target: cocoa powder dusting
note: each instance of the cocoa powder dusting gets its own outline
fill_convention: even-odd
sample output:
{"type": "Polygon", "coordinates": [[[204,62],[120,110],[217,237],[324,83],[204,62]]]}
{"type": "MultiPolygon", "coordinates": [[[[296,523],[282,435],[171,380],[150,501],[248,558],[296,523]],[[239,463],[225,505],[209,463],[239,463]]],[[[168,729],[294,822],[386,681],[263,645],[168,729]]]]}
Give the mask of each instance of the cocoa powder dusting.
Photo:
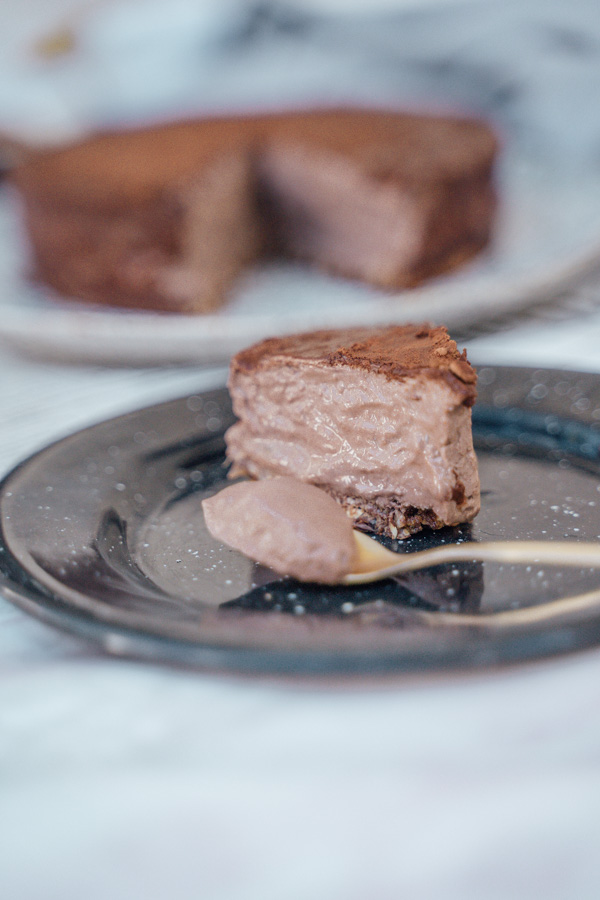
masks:
{"type": "Polygon", "coordinates": [[[455,343],[449,336],[445,327],[421,324],[319,331],[286,337],[268,339],[241,352],[233,359],[232,368],[248,372],[259,366],[302,365],[305,361],[328,366],[346,366],[378,373],[390,379],[396,379],[425,372],[431,377],[442,377],[462,396],[464,405],[472,405],[475,399],[476,373],[468,361],[465,351],[459,352],[455,343]]]}

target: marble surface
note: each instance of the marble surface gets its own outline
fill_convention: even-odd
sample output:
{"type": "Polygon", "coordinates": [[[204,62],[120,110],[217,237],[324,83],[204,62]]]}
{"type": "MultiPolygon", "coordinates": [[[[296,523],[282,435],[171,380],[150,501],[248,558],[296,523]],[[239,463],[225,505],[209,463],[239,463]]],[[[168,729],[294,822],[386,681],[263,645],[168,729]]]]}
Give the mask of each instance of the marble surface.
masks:
{"type": "MultiPolygon", "coordinates": [[[[11,900],[130,900],[135,897],[225,900],[367,900],[430,900],[499,900],[522,897],[550,900],[595,900],[600,890],[600,717],[600,649],[530,665],[479,673],[367,681],[273,679],[181,671],[101,657],[81,642],[42,625],[0,598],[0,893],[11,900]]],[[[578,164],[595,165],[599,159],[594,114],[582,115],[579,104],[600,74],[600,61],[592,65],[597,25],[594,4],[525,3],[506,20],[498,4],[461,4],[450,30],[451,5],[406,10],[406,39],[426,28],[433,46],[452,44],[471,59],[477,56],[476,33],[495,33],[501,50],[517,59],[510,78],[527,86],[511,115],[525,116],[549,79],[547,148],[578,164]],[[567,107],[570,119],[553,122],[551,112],[565,82],[586,86],[567,107]],[[533,45],[547,47],[544,65],[525,51],[533,45]],[[576,122],[580,139],[576,146],[571,127],[576,122]],[[518,24],[520,38],[508,47],[518,24]]],[[[131,369],[52,365],[3,350],[0,356],[0,475],[50,441],[113,414],[224,382],[224,369],[179,368],[131,369]]],[[[470,355],[477,361],[600,371],[600,282],[587,286],[586,302],[548,308],[469,341],[470,355]]]]}

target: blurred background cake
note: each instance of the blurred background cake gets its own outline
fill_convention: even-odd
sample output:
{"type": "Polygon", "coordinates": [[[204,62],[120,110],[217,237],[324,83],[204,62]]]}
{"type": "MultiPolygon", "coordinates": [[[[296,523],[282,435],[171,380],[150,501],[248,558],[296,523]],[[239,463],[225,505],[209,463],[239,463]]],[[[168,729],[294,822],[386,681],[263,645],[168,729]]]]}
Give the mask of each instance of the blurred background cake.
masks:
{"type": "Polygon", "coordinates": [[[322,110],[274,115],[219,118],[100,135],[58,150],[34,153],[16,170],[15,181],[23,197],[36,277],[62,294],[102,304],[190,313],[203,313],[220,307],[246,265],[266,255],[301,258],[328,271],[387,289],[407,288],[460,265],[484,247],[490,237],[495,209],[495,193],[492,178],[497,139],[483,121],[372,110],[322,110]]]}

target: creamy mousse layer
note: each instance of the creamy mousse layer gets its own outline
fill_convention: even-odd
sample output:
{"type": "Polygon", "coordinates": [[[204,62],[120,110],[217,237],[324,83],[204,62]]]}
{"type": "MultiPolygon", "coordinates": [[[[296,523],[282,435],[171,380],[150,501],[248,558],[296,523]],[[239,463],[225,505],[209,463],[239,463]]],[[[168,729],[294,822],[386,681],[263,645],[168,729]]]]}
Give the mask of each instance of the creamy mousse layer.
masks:
{"type": "Polygon", "coordinates": [[[470,407],[473,401],[475,374],[444,330],[410,326],[403,328],[360,330],[339,333],[342,343],[332,337],[328,353],[323,350],[323,333],[306,352],[306,335],[301,349],[283,346],[240,354],[232,366],[229,387],[238,421],[227,433],[227,453],[235,474],[244,473],[259,480],[286,474],[324,489],[340,502],[359,527],[396,537],[405,537],[425,524],[435,528],[471,520],[480,508],[479,478],[472,440],[470,407]],[[373,335],[391,336],[391,344],[373,344],[373,335]],[[348,337],[363,338],[345,347],[348,337]]]}
{"type": "Polygon", "coordinates": [[[330,496],[314,487],[289,477],[282,477],[259,482],[248,481],[237,483],[204,500],[202,504],[206,524],[213,537],[242,552],[247,556],[283,574],[291,575],[302,581],[332,584],[339,583],[351,570],[356,551],[351,522],[340,507],[330,496]]]}

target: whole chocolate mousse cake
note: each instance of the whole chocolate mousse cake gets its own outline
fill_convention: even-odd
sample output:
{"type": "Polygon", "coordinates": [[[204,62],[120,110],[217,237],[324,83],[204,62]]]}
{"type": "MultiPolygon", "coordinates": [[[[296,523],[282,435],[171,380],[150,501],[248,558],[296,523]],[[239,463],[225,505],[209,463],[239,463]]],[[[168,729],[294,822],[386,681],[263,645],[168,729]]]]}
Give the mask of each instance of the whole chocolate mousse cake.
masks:
{"type": "Polygon", "coordinates": [[[62,148],[31,153],[13,175],[23,199],[35,277],[65,295],[103,304],[191,313],[209,312],[222,304],[239,275],[252,261],[273,254],[304,259],[330,271],[388,289],[408,287],[461,264],[484,247],[490,236],[495,205],[492,169],[498,143],[487,124],[470,119],[368,110],[319,110],[276,114],[208,119],[98,135],[62,148]]]}
{"type": "Polygon", "coordinates": [[[358,528],[394,538],[404,538],[426,526],[435,529],[472,520],[480,508],[479,478],[471,431],[471,409],[476,397],[476,373],[443,327],[410,325],[317,332],[266,340],[241,352],[232,360],[228,385],[238,422],[226,432],[227,456],[232,463],[231,476],[245,475],[258,479],[287,475],[323,488],[343,506],[358,528]]]}

